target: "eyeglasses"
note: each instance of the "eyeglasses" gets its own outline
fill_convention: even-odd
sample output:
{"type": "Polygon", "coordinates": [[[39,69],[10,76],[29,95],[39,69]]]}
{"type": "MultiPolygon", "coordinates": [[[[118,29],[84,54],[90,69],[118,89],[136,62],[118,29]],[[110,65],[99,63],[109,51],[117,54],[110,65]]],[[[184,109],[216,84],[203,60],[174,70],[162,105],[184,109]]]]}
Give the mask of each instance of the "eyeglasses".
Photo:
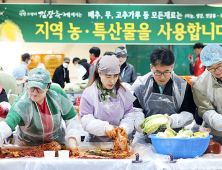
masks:
{"type": "Polygon", "coordinates": [[[128,56],[125,56],[117,55],[117,58],[123,57],[121,58],[126,58],[128,56]]]}
{"type": "Polygon", "coordinates": [[[37,93],[43,93],[44,91],[39,88],[35,87],[32,87],[27,89],[31,92],[34,92],[36,89],[37,93]]]}
{"type": "Polygon", "coordinates": [[[154,75],[159,76],[161,76],[163,74],[165,76],[170,76],[171,74],[171,72],[163,72],[165,73],[158,72],[154,72],[154,75]]]}
{"type": "Polygon", "coordinates": [[[222,70],[222,66],[218,66],[220,67],[210,69],[206,69],[210,72],[212,72],[210,73],[217,71],[215,70],[221,71],[222,70]]]}

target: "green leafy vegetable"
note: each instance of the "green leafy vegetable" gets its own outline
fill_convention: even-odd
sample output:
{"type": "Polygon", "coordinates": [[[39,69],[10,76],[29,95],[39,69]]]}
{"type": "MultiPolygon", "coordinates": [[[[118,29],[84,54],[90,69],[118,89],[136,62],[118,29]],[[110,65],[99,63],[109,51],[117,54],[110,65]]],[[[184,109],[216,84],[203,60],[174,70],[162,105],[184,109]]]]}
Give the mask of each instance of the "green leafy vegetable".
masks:
{"type": "Polygon", "coordinates": [[[157,115],[153,115],[149,117],[146,118],[143,122],[141,126],[143,130],[143,134],[145,135],[155,133],[153,132],[159,131],[162,127],[164,125],[170,126],[169,125],[168,117],[167,119],[164,115],[158,114],[157,115]]]}

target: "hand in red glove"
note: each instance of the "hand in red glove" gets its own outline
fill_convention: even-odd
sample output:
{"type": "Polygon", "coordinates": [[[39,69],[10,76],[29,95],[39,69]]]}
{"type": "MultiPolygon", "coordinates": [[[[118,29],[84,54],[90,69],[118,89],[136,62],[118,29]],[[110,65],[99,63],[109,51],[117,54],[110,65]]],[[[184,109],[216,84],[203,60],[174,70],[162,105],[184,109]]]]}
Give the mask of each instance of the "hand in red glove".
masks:
{"type": "Polygon", "coordinates": [[[189,54],[188,59],[189,59],[191,64],[193,65],[193,55],[189,54]]]}
{"type": "Polygon", "coordinates": [[[6,118],[7,115],[9,111],[9,109],[5,107],[2,107],[0,104],[0,117],[2,118],[6,118]]]}

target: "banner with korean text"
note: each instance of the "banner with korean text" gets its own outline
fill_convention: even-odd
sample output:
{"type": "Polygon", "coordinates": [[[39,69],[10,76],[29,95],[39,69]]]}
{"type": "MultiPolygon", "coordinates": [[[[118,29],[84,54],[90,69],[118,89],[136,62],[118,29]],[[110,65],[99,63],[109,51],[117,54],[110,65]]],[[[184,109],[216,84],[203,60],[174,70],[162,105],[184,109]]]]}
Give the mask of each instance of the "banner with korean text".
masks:
{"type": "Polygon", "coordinates": [[[107,5],[65,5],[33,4],[0,4],[0,41],[21,42],[19,41],[31,42],[54,43],[113,43],[136,44],[193,44],[199,41],[205,43],[222,43],[222,8],[213,7],[202,5],[194,5],[190,6],[180,5],[115,5],[111,4],[107,5]]]}

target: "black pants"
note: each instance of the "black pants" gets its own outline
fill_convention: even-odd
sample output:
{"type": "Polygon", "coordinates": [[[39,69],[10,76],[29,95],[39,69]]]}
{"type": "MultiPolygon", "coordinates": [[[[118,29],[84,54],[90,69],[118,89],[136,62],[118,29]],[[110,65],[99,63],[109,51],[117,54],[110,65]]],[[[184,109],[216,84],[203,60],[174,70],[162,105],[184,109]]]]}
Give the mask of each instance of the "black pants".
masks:
{"type": "Polygon", "coordinates": [[[194,118],[195,117],[196,124],[201,125],[202,125],[203,120],[198,114],[198,109],[196,109],[195,114],[194,118]]]}

